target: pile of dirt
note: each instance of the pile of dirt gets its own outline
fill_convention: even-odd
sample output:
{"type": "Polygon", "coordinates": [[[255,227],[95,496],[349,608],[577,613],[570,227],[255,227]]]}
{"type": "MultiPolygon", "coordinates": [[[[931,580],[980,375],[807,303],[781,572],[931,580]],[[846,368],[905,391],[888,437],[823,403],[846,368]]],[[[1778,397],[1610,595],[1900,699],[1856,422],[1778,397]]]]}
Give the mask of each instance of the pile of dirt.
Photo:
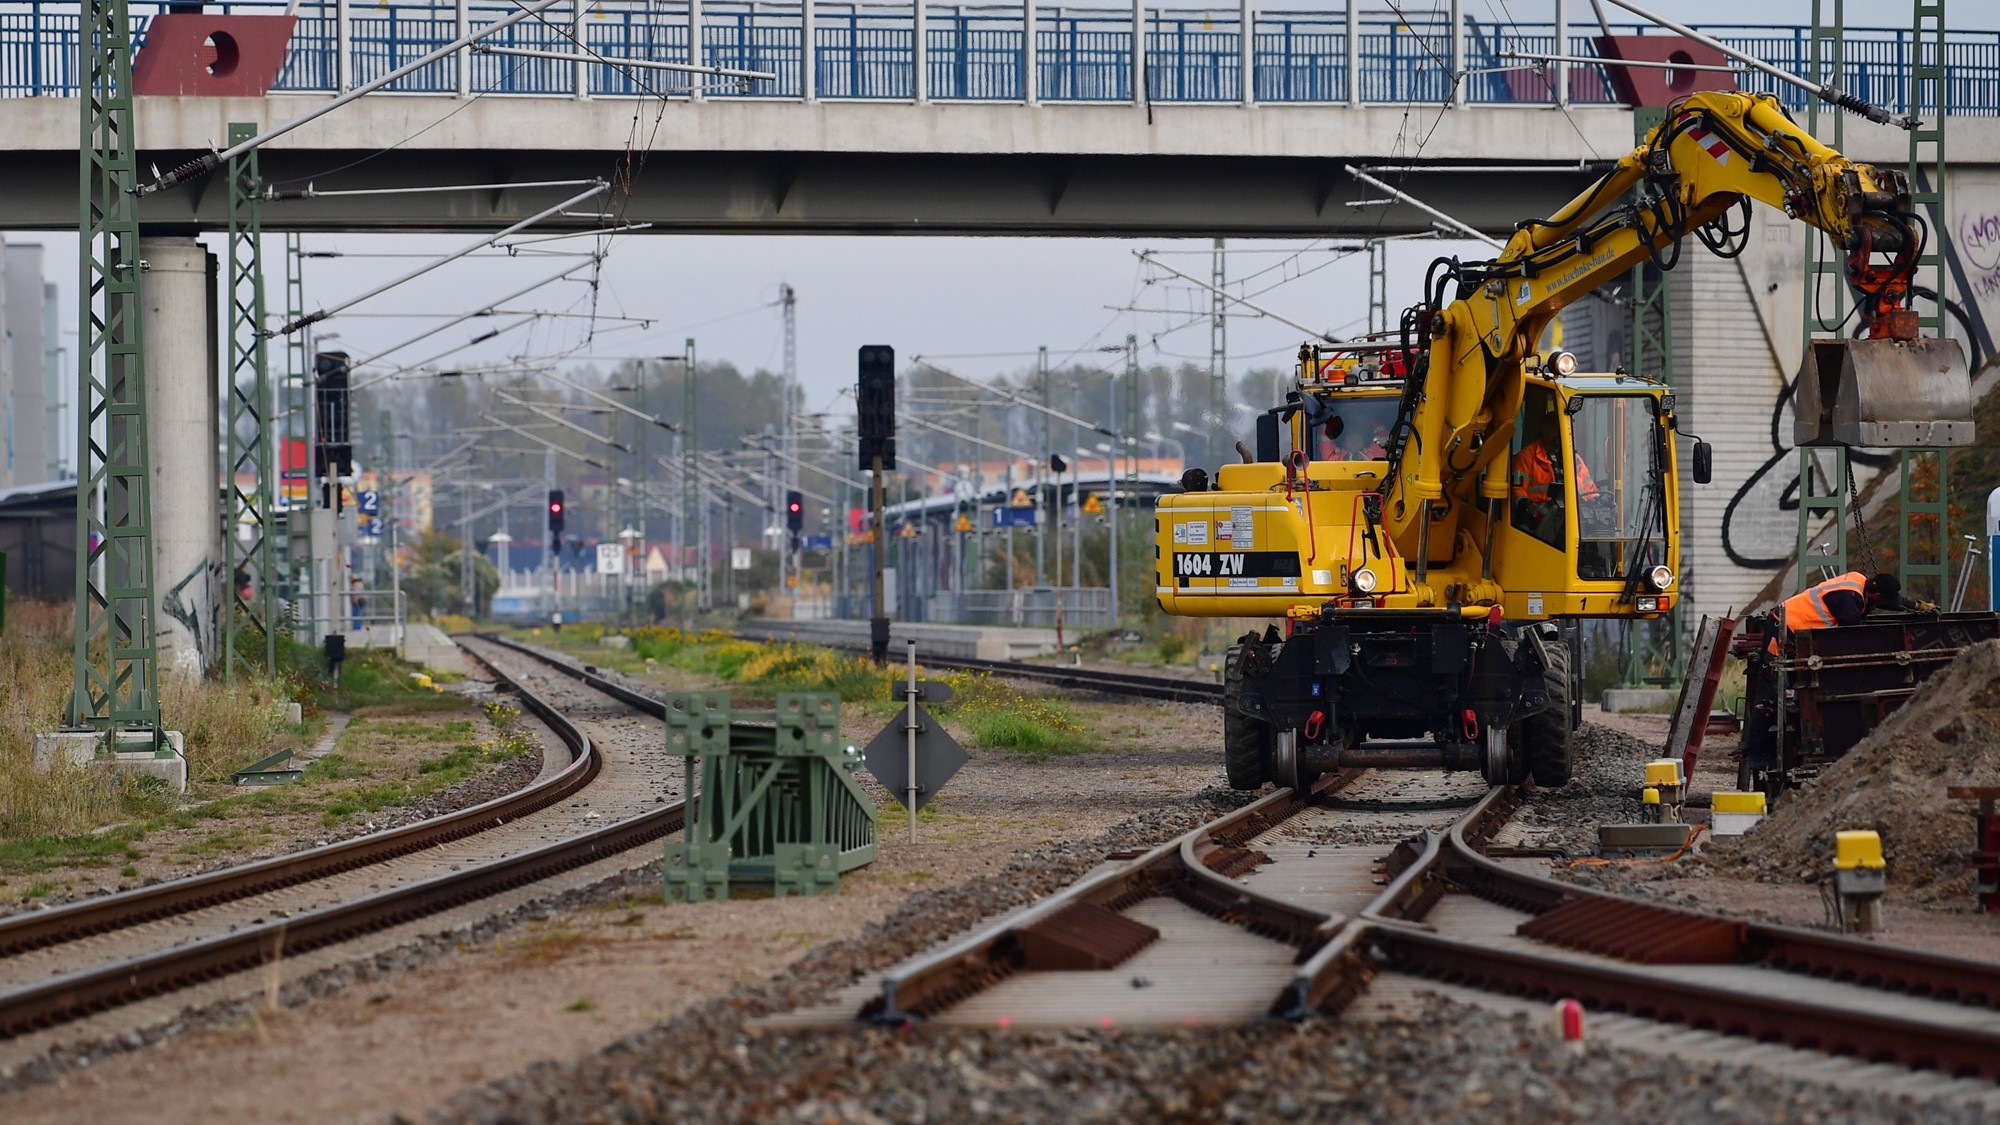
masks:
{"type": "Polygon", "coordinates": [[[1955,857],[1973,846],[1975,805],[1946,798],[1947,785],[2000,785],[2000,641],[1986,641],[1967,649],[1951,664],[1935,673],[1908,702],[1820,776],[1781,800],[1771,815],[1741,839],[1718,842],[1710,848],[1709,861],[1722,872],[1773,881],[1814,881],[1832,865],[1835,831],[1873,829],[1881,834],[1891,884],[1921,899],[1969,898],[1973,875],[1955,857]]]}

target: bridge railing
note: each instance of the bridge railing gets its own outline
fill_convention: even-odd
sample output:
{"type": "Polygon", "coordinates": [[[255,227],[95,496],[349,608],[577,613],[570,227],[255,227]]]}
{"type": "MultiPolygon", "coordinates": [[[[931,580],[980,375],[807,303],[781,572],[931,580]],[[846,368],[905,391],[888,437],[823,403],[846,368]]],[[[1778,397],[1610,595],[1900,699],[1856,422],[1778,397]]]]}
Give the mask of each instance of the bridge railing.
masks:
{"type": "MultiPolygon", "coordinates": [[[[674,72],[479,53],[440,62],[399,80],[390,90],[406,93],[591,97],[668,95],[713,98],[1131,103],[1141,73],[1145,100],[1160,103],[1399,104],[1548,104],[1556,100],[1555,67],[1539,68],[1504,56],[1512,53],[1596,55],[1595,28],[1485,19],[1382,9],[1254,10],[1246,53],[1240,11],[965,4],[876,4],[751,0],[579,0],[501,31],[492,44],[655,61],[689,63],[698,23],[701,59],[709,64],[775,73],[775,81],[691,80],[674,72]]],[[[516,8],[496,0],[302,0],[279,92],[329,92],[376,77],[516,8]]],[[[73,0],[0,0],[0,96],[71,95],[76,91],[78,6],[73,0]]],[[[1906,112],[1911,44],[1907,28],[1849,28],[1842,87],[1876,104],[1906,112]]],[[[2000,31],[1963,31],[1946,37],[1946,114],[2000,116],[2000,31]]],[[[1705,25],[1701,30],[1796,74],[1806,71],[1810,37],[1799,27],[1705,25]]],[[[1580,63],[1568,68],[1565,104],[1611,104],[1616,100],[1603,68],[1580,63]]],[[[1756,72],[1738,81],[1802,108],[1805,94],[1756,72]]],[[[279,0],[227,0],[206,10],[269,15],[287,10],[279,0]]],[[[137,40],[167,0],[135,0],[131,7],[137,40]]],[[[1649,25],[1613,25],[1617,34],[1663,34],[1649,25]]]]}

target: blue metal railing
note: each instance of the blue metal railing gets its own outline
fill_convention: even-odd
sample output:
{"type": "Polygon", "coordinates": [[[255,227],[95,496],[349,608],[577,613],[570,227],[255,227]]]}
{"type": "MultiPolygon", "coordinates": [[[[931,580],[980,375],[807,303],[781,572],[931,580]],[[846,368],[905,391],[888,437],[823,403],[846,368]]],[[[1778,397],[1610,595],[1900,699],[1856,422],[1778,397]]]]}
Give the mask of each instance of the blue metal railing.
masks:
{"type": "MultiPolygon", "coordinates": [[[[1438,103],[1452,97],[1452,28],[1445,14],[1362,10],[1353,55],[1345,10],[1263,10],[1253,13],[1249,75],[1253,101],[1298,104],[1347,102],[1352,57],[1356,100],[1368,103],[1438,103]]],[[[475,28],[517,8],[496,0],[304,0],[277,91],[330,93],[340,82],[339,52],[344,15],[348,82],[365,82],[452,40],[463,25],[475,28]]],[[[917,22],[913,6],[818,2],[812,5],[811,95],[829,99],[909,100],[915,96],[917,22]]],[[[1020,101],[1030,67],[1022,6],[925,6],[926,97],[942,101],[1020,101]]],[[[805,14],[799,1],[721,0],[701,4],[701,53],[710,64],[777,74],[749,84],[705,78],[698,85],[704,97],[797,99],[806,95],[805,14]]],[[[1054,102],[1128,102],[1133,99],[1132,10],[1037,7],[1034,30],[1036,98],[1054,102]]],[[[1243,100],[1243,32],[1237,12],[1144,9],[1145,95],[1156,103],[1225,103],[1243,100]]],[[[685,0],[583,0],[582,16],[565,6],[502,31],[493,45],[576,52],[578,42],[604,56],[687,63],[691,17],[685,0]]],[[[0,97],[75,94],[78,8],[74,0],[0,0],[0,97]]],[[[1473,104],[1548,104],[1554,77],[1503,57],[1503,52],[1552,53],[1558,37],[1553,24],[1496,22],[1465,17],[1462,97],[1473,104]]],[[[578,67],[565,61],[474,53],[436,63],[393,84],[394,91],[440,94],[468,93],[575,96],[578,67]]],[[[1842,88],[1890,109],[1906,112],[1911,43],[1908,29],[1848,30],[1842,88]]],[[[1946,37],[1946,114],[2000,116],[2000,31],[1966,31],[1946,37]]],[[[1708,26],[1702,30],[1793,73],[1804,73],[1810,38],[1802,27],[1708,26]]],[[[688,75],[598,64],[582,67],[588,95],[619,96],[688,92],[688,75]]],[[[1569,102],[1583,106],[1616,101],[1602,68],[1579,64],[1570,69],[1569,102]]],[[[1757,72],[1738,76],[1744,88],[1776,94],[1793,109],[1804,107],[1806,94],[1757,72]]],[[[237,0],[206,5],[210,11],[269,14],[285,10],[278,0],[237,0]]],[[[134,33],[139,39],[164,0],[133,0],[134,33]]],[[[1595,55],[1595,36],[1572,24],[1566,54],[1595,55]]],[[[1659,29],[1628,24],[1618,34],[1663,34],[1659,29]]]]}

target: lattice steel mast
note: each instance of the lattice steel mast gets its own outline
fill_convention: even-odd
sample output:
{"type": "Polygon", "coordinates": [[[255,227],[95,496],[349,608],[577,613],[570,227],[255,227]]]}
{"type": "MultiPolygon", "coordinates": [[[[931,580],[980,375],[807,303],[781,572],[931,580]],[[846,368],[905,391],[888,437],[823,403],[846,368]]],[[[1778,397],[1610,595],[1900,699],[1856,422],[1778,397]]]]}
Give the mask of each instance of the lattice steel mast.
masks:
{"type": "MultiPolygon", "coordinates": [[[[227,170],[229,205],[227,288],[230,312],[225,420],[227,505],[223,539],[230,592],[224,617],[224,680],[234,680],[240,672],[274,671],[276,663],[277,595],[273,557],[274,470],[268,422],[273,413],[265,336],[265,303],[261,235],[259,152],[255,147],[231,159],[227,170]]],[[[228,142],[233,147],[256,136],[255,124],[231,123],[228,142]]]]}
{"type": "Polygon", "coordinates": [[[79,345],[78,349],[75,627],[72,693],[66,718],[72,728],[138,732],[158,741],[160,731],[148,425],[141,312],[131,34],[126,0],[85,0],[79,39],[80,103],[79,345]]]}

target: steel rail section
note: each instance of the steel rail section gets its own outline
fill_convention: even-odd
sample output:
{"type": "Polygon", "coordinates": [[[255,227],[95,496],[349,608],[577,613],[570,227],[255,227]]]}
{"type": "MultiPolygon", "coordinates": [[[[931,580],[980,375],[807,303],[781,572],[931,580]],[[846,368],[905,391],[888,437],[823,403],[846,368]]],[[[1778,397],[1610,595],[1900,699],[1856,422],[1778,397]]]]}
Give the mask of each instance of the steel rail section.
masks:
{"type": "Polygon", "coordinates": [[[1644,1018],[1763,1041],[1780,1041],[1790,1046],[1946,1073],[1958,1077],[2000,1078],[2000,1036],[1988,1030],[1913,1020],[1879,1012],[1758,994],[1681,979],[1670,979],[1632,967],[1468,942],[1409,927],[1381,925],[1367,934],[1373,954],[1395,968],[1483,989],[1540,998],[1574,997],[1589,1008],[1630,1013],[1644,1018]]]}
{"type": "MultiPolygon", "coordinates": [[[[1845,936],[1772,923],[1751,921],[1645,900],[1634,905],[1653,914],[1661,927],[1726,924],[1738,934],[1737,960],[1863,986],[2000,1009],[2000,962],[1980,961],[1894,947],[1845,936]]],[[[1636,903],[1627,897],[1509,868],[1482,853],[1467,833],[1497,829],[1492,807],[1476,810],[1451,828],[1447,875],[1456,886],[1492,901],[1537,915],[1582,900],[1636,903]]]]}
{"type": "MultiPolygon", "coordinates": [[[[526,816],[572,796],[596,778],[600,762],[565,739],[572,752],[572,764],[555,775],[476,806],[390,830],[308,850],[0,920],[0,958],[193,911],[371,865],[461,839],[526,816]]],[[[530,707],[555,729],[562,720],[550,709],[530,707]]]]}
{"type": "MultiPolygon", "coordinates": [[[[576,837],[393,890],[73,974],[0,995],[0,1039],[11,1038],[384,929],[531,883],[662,838],[681,827],[684,804],[677,802],[576,837]]],[[[571,749],[577,763],[600,761],[586,734],[566,717],[496,667],[494,674],[513,686],[526,707],[545,721],[571,749]]]]}
{"type": "MultiPolygon", "coordinates": [[[[1024,931],[1080,904],[1115,912],[1145,898],[1170,894],[1194,908],[1236,920],[1279,940],[1308,941],[1328,919],[1325,914],[1250,891],[1230,881],[1212,877],[1201,860],[1197,841],[1250,828],[1253,835],[1309,806],[1307,800],[1287,788],[1272,793],[1152,849],[1118,867],[1088,877],[933,952],[890,971],[882,977],[880,994],[863,1005],[858,1018],[881,1024],[900,1025],[924,1019],[1026,966],[1021,937],[1024,931]]],[[[1317,782],[1314,793],[1343,785],[1350,775],[1330,775],[1317,782]]]]}
{"type": "MultiPolygon", "coordinates": [[[[1734,1035],[1965,1077],[2000,1078],[2000,1036],[1988,1028],[1928,1022],[1867,1010],[1691,981],[1565,952],[1499,948],[1442,935],[1420,921],[1447,890],[1461,890],[1538,916],[1574,903],[1616,903],[1613,921],[1629,927],[1639,912],[1651,942],[1678,929],[1737,936],[1730,960],[1943,1000],[1992,1006],[2000,964],[1965,960],[1640,901],[1508,868],[1481,853],[1476,842],[1498,829],[1512,805],[1498,788],[1443,834],[1429,833],[1421,849],[1399,849],[1402,868],[1366,908],[1302,963],[1271,1013],[1295,1019],[1342,1010],[1378,970],[1387,967],[1513,995],[1575,997],[1587,1006],[1734,1035]]],[[[1660,964],[1685,963],[1669,955],[1660,964]]]]}

